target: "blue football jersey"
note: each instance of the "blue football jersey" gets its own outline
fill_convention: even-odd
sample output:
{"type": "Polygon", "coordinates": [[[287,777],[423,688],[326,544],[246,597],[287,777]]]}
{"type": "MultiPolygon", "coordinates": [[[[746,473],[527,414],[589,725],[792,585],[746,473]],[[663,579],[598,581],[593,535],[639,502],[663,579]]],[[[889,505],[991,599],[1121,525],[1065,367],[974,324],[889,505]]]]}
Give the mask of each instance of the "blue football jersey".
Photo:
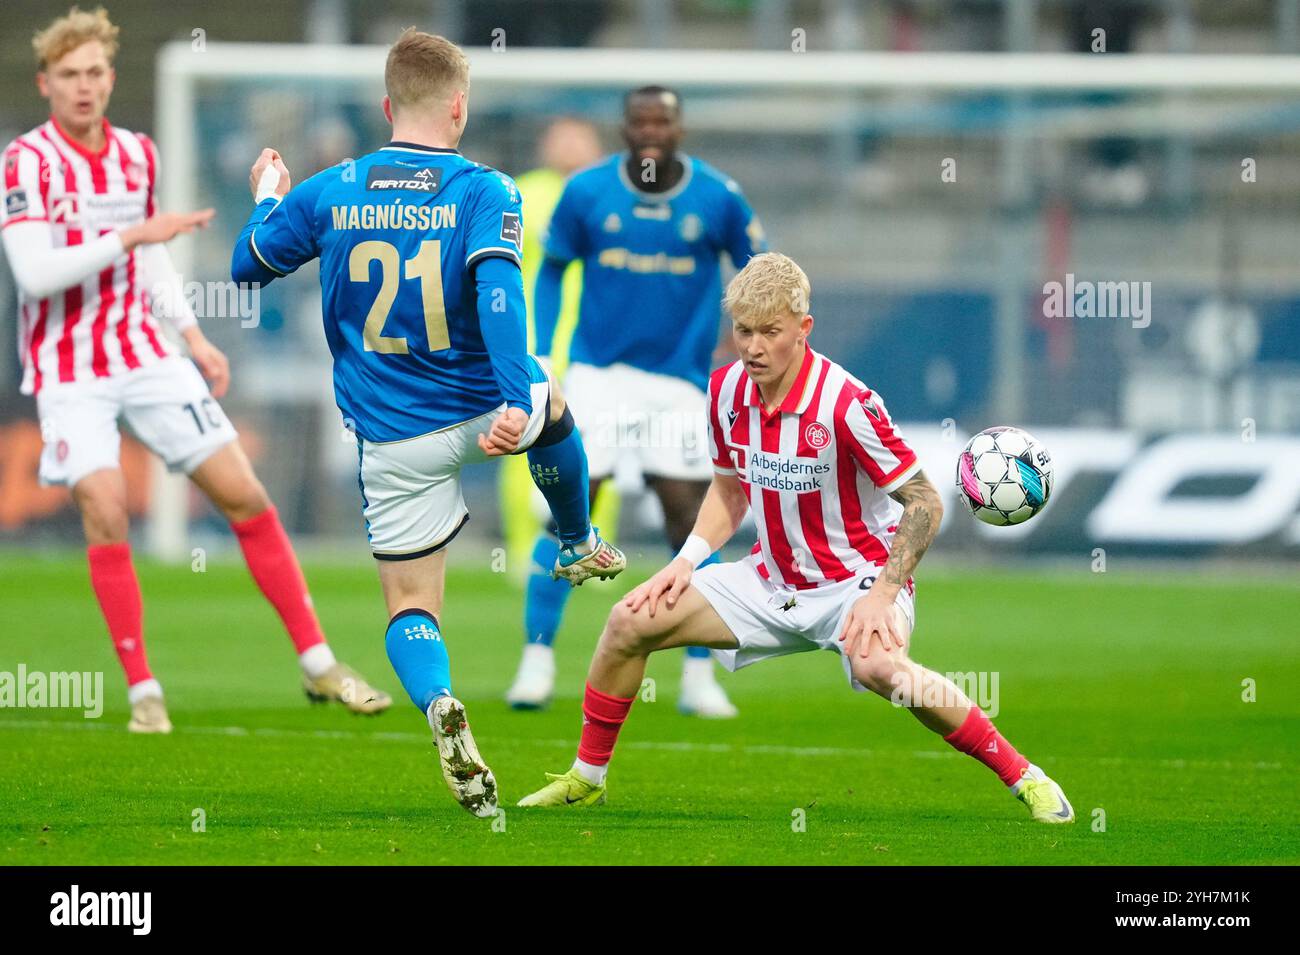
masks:
{"type": "Polygon", "coordinates": [[[248,244],[259,262],[276,275],[286,275],[319,256],[324,330],[333,359],[336,400],[346,424],[365,440],[384,442],[414,437],[470,420],[499,406],[504,401],[485,347],[472,270],[477,261],[495,255],[519,264],[523,225],[519,192],[509,176],[465,158],[458,151],[394,142],[369,155],[331,167],[294,187],[250,234],[248,244]]]}
{"type": "Polygon", "coordinates": [[[618,154],[572,176],[548,224],[544,245],[547,257],[563,261],[582,259],[584,267],[578,324],[570,350],[570,360],[600,367],[622,362],[647,371],[688,379],[702,388],[707,384],[712,352],[717,344],[721,313],[721,254],[725,251],[737,269],[768,247],[760,224],[735,181],[698,159],[678,153],[685,171],[678,185],[663,193],[644,192],[626,173],[626,154],[618,154]]]}

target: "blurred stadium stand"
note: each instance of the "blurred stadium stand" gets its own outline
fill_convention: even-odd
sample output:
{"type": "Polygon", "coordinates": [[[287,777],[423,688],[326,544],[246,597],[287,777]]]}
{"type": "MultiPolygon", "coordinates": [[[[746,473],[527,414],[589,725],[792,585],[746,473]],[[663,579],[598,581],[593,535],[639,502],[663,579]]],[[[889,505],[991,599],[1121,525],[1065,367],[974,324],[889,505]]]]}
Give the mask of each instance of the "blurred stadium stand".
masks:
{"type": "MultiPolygon", "coordinates": [[[[967,432],[1012,420],[1030,427],[1114,428],[1137,435],[1239,430],[1246,417],[1263,433],[1300,434],[1300,274],[1295,265],[1300,231],[1300,89],[1291,94],[919,93],[740,95],[704,89],[686,95],[687,150],[735,176],[760,214],[774,245],[804,263],[814,282],[815,343],[883,392],[896,419],[937,427],[948,419],[967,432]],[[1095,281],[1151,281],[1155,319],[1148,329],[1105,318],[1062,322],[1042,318],[1042,285],[1068,273],[1095,281]],[[1026,346],[1014,387],[1008,388],[996,345],[1009,312],[1026,346]],[[1258,181],[1243,183],[1240,164],[1248,156],[1258,166],[1258,181]],[[941,181],[940,162],[957,159],[957,182],[941,181]]],[[[805,30],[808,50],[1072,52],[1089,48],[1080,31],[1105,28],[1110,53],[1300,53],[1300,2],[934,0],[858,3],[842,0],[547,1],[389,2],[380,10],[353,0],[263,4],[175,1],[163,8],[137,1],[108,4],[124,35],[111,116],[118,125],[155,130],[155,59],[161,45],[204,30],[207,41],[386,43],[412,22],[472,46],[490,46],[499,27],[509,45],[762,49],[790,49],[792,30],[805,30]]],[[[344,537],[356,532],[355,456],[337,436],[312,270],[263,292],[261,324],[255,335],[229,320],[204,323],[210,337],[231,354],[237,385],[226,405],[244,429],[275,449],[258,466],[296,530],[344,537]]],[[[224,279],[230,245],[248,210],[246,169],[260,146],[274,140],[299,178],[386,141],[377,90],[304,83],[265,90],[234,80],[203,85],[195,119],[202,150],[195,201],[218,206],[218,224],[196,243],[196,278],[224,279]]],[[[607,90],[541,86],[522,95],[479,95],[464,152],[515,175],[535,166],[534,143],[547,120],[571,112],[600,123],[608,148],[617,148],[620,79],[612,75],[607,90]]],[[[49,3],[7,0],[0,49],[0,134],[6,140],[46,118],[31,82],[30,33],[52,15],[49,3]]],[[[0,426],[34,418],[31,401],[17,396],[14,301],[7,284],[0,296],[0,426]]],[[[75,521],[32,513],[0,527],[0,540],[37,528],[74,541],[75,521]]],[[[496,531],[489,472],[482,468],[471,483],[479,532],[496,531]]]]}

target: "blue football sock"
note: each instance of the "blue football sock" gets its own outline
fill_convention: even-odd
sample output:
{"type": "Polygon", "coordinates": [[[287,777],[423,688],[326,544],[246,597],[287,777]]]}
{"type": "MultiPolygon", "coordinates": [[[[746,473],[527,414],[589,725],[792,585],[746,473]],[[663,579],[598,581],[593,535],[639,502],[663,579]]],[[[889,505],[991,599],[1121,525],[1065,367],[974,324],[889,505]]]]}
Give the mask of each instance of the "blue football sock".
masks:
{"type": "MultiPolygon", "coordinates": [[[[710,648],[699,646],[687,646],[685,649],[688,657],[699,659],[710,657],[711,653],[710,648]]],[[[700,563],[698,569],[713,564],[721,562],[720,552],[716,551],[700,563]]]]}
{"type": "Polygon", "coordinates": [[[386,635],[386,647],[391,664],[415,706],[423,713],[427,712],[429,705],[439,696],[451,694],[449,658],[437,620],[425,610],[409,609],[399,612],[389,623],[386,635]]]}
{"type": "Polygon", "coordinates": [[[566,407],[565,415],[557,427],[568,427],[568,431],[563,438],[541,447],[535,444],[527,452],[532,479],[546,499],[557,526],[561,544],[577,544],[587,542],[590,532],[588,466],[582,440],[566,407]]]}
{"type": "Polygon", "coordinates": [[[548,646],[553,645],[572,586],[567,581],[552,579],[551,573],[559,552],[559,546],[555,538],[548,534],[543,534],[538,539],[533,554],[534,567],[527,584],[525,612],[526,643],[538,643],[548,646]]]}

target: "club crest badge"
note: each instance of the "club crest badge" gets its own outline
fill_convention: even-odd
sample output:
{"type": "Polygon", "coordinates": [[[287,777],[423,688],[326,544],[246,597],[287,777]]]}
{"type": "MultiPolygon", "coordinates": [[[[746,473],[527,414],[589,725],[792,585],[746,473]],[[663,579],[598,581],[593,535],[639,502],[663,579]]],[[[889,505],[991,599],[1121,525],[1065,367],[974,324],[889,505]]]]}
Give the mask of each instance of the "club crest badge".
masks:
{"type": "Polygon", "coordinates": [[[831,441],[831,435],[829,429],[820,422],[812,422],[806,427],[804,435],[806,443],[812,448],[819,451],[827,447],[831,441]]]}

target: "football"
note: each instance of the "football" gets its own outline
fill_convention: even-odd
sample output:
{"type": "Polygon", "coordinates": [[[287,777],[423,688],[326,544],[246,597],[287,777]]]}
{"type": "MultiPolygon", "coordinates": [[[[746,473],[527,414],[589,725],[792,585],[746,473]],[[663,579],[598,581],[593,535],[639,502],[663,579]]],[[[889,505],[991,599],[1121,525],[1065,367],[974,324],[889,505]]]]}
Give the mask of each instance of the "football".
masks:
{"type": "Polygon", "coordinates": [[[987,429],[975,435],[966,446],[958,460],[956,483],[961,498],[975,518],[992,525],[1005,526],[1023,523],[1041,511],[1050,497],[1053,478],[1051,456],[1045,447],[1026,431],[1013,427],[1000,426],[987,429]]]}

